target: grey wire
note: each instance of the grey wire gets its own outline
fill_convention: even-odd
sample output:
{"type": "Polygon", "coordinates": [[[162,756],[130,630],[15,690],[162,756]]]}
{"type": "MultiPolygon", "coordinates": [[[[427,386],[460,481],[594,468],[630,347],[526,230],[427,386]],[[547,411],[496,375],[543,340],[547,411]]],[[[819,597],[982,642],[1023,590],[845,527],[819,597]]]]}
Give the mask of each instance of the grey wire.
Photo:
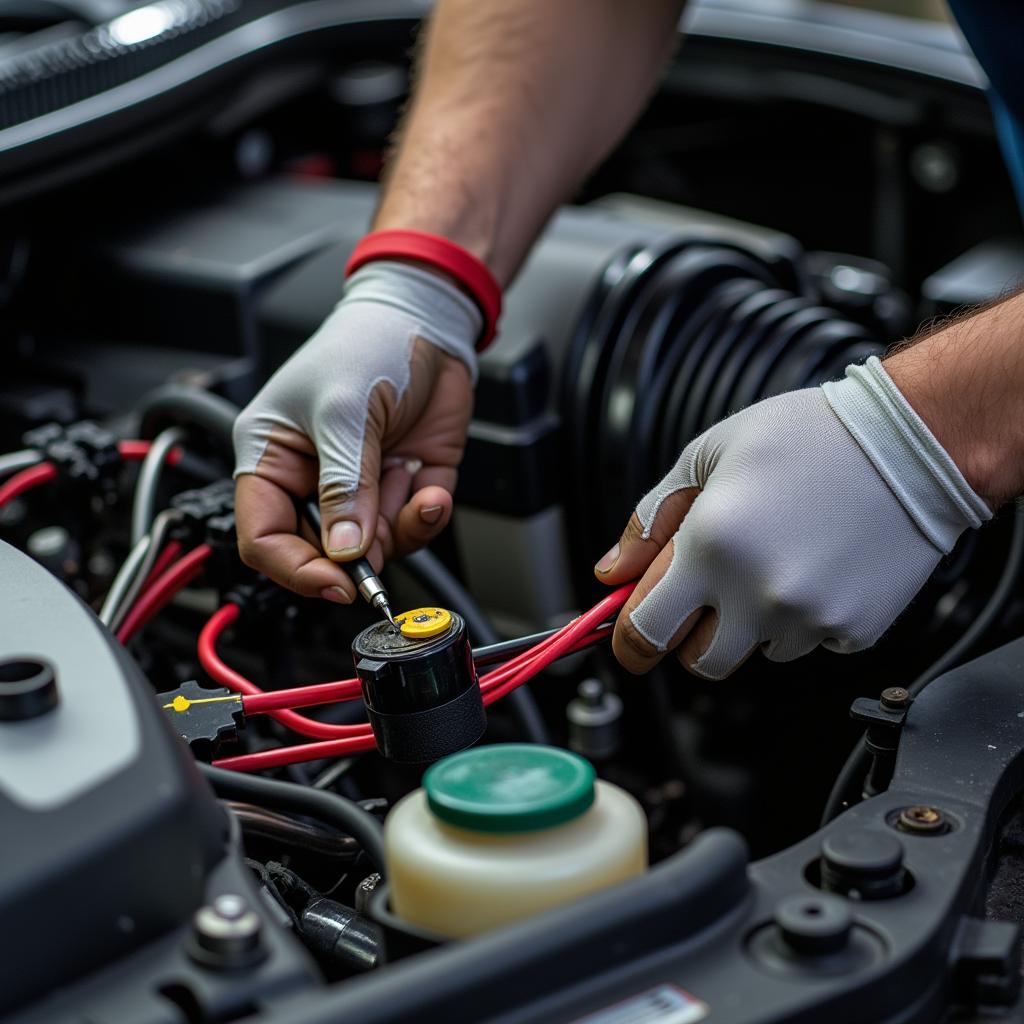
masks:
{"type": "MultiPolygon", "coordinates": [[[[465,620],[471,636],[478,644],[491,645],[499,642],[500,638],[487,616],[469,592],[433,553],[424,548],[404,558],[403,563],[428,589],[435,590],[449,607],[459,612],[465,620]]],[[[507,698],[524,734],[529,741],[541,744],[550,744],[550,736],[533,695],[524,685],[512,691],[507,698]]]]}
{"type": "Polygon", "coordinates": [[[122,605],[133,583],[141,574],[141,567],[147,555],[153,547],[152,538],[147,534],[134,545],[114,579],[103,603],[99,616],[100,621],[112,630],[116,630],[113,619],[122,605]]]}
{"type": "Polygon", "coordinates": [[[33,449],[26,449],[5,454],[0,456],[0,478],[31,467],[39,463],[43,458],[42,453],[33,449]]]}
{"type": "MultiPolygon", "coordinates": [[[[1018,499],[1015,506],[1012,532],[1003,572],[984,606],[959,639],[911,683],[907,688],[912,697],[916,697],[937,677],[959,664],[995,622],[1004,609],[1019,582],[1024,560],[1024,499],[1018,499]]],[[[830,791],[821,820],[822,828],[843,810],[843,805],[860,781],[865,778],[871,766],[871,756],[865,744],[865,738],[861,737],[845,761],[830,791]]]]}
{"type": "Polygon", "coordinates": [[[1011,597],[1019,581],[1021,570],[1024,565],[1024,500],[1018,499],[1015,505],[1012,531],[1003,571],[988,600],[971,624],[954,644],[907,687],[912,697],[916,696],[934,679],[959,663],[995,622],[1011,597]]]}
{"type": "Polygon", "coordinates": [[[355,758],[350,757],[341,759],[335,762],[314,779],[312,783],[313,787],[317,789],[328,789],[340,778],[344,775],[352,768],[355,763],[355,758]]]}
{"type": "Polygon", "coordinates": [[[159,479],[167,456],[171,449],[185,439],[186,433],[181,427],[169,427],[161,432],[153,441],[151,446],[141,465],[135,488],[131,520],[131,541],[134,546],[148,533],[155,514],[159,479]]]}
{"type": "MultiPolygon", "coordinates": [[[[159,513],[154,520],[151,530],[144,539],[149,541],[142,562],[132,574],[126,588],[114,608],[109,626],[112,631],[116,632],[134,604],[164,545],[171,526],[181,518],[180,510],[166,509],[159,513]]],[[[105,621],[103,617],[101,612],[101,621],[105,621]]]]}

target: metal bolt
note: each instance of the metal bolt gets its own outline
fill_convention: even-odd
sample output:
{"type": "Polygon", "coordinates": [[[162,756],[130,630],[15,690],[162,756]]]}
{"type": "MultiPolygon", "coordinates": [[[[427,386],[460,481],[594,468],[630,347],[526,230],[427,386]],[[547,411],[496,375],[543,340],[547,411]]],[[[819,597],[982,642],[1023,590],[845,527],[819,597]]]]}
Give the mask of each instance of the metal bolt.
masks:
{"type": "Polygon", "coordinates": [[[235,894],[223,894],[215,899],[212,904],[200,908],[193,917],[193,940],[191,952],[194,958],[210,966],[229,967],[243,966],[252,963],[262,955],[260,938],[262,929],[262,920],[242,896],[235,894]]]}
{"type": "Polygon", "coordinates": [[[248,905],[242,897],[234,894],[227,894],[218,897],[214,900],[213,909],[220,917],[230,921],[236,921],[243,917],[248,910],[248,905]]]}
{"type": "Polygon", "coordinates": [[[880,702],[883,707],[891,709],[902,709],[910,702],[910,693],[906,688],[898,686],[889,687],[882,691],[880,702]]]}
{"type": "Polygon", "coordinates": [[[906,832],[922,835],[934,835],[943,833],[948,830],[948,823],[942,812],[935,807],[924,805],[916,805],[903,809],[900,813],[896,824],[898,828],[906,832]]]}
{"type": "Polygon", "coordinates": [[[617,695],[607,691],[601,681],[595,678],[582,681],[577,691],[577,697],[567,705],[566,712],[569,726],[570,748],[592,760],[605,760],[613,755],[618,748],[621,740],[622,701],[617,695]]]}

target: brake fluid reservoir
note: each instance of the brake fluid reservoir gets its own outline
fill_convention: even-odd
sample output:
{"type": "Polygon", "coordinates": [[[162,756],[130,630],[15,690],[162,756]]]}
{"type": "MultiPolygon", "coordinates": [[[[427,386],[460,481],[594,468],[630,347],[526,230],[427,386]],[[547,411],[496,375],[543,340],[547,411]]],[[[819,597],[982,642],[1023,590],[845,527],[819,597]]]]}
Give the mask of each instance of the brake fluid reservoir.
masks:
{"type": "Polygon", "coordinates": [[[543,911],[644,872],[647,865],[647,822],[638,801],[617,786],[595,778],[594,768],[585,759],[562,749],[526,744],[492,745],[465,751],[437,762],[424,774],[423,787],[399,801],[386,820],[385,838],[391,911],[401,919],[450,937],[467,937],[543,911]]]}

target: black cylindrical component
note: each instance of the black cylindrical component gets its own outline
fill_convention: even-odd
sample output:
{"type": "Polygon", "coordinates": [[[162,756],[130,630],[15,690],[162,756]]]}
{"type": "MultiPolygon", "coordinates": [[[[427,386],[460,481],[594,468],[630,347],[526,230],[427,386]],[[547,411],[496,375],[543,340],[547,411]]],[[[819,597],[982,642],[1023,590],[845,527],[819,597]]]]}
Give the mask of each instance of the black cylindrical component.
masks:
{"type": "Polygon", "coordinates": [[[806,956],[820,956],[836,953],[847,945],[852,927],[852,915],[844,902],[836,897],[824,896],[792,896],[780,902],[775,911],[775,922],[785,945],[794,953],[806,956]]]}
{"type": "Polygon", "coordinates": [[[260,917],[240,895],[224,894],[216,898],[213,903],[200,908],[193,916],[193,932],[186,946],[192,959],[214,968],[234,968],[250,966],[262,960],[267,955],[261,940],[263,923],[260,917]]]}
{"type": "Polygon", "coordinates": [[[906,876],[903,866],[904,848],[898,837],[888,832],[852,828],[841,831],[834,831],[823,840],[820,867],[822,889],[844,896],[854,895],[861,900],[884,899],[902,894],[906,889],[906,876]]]}
{"type": "Polygon", "coordinates": [[[464,620],[452,611],[446,631],[427,638],[409,638],[387,623],[377,623],[356,636],[352,647],[356,670],[362,684],[363,697],[379,751],[387,758],[402,763],[428,763],[469,746],[480,738],[487,723],[464,620]]]}
{"type": "Polygon", "coordinates": [[[377,966],[381,956],[381,934],[379,926],[355,911],[331,899],[321,898],[310,901],[299,916],[299,926],[304,941],[316,953],[352,970],[367,971],[377,966]]]}
{"type": "Polygon", "coordinates": [[[54,667],[48,661],[34,657],[12,658],[0,661],[0,721],[18,721],[33,718],[51,711],[57,706],[59,698],[54,667]]]}

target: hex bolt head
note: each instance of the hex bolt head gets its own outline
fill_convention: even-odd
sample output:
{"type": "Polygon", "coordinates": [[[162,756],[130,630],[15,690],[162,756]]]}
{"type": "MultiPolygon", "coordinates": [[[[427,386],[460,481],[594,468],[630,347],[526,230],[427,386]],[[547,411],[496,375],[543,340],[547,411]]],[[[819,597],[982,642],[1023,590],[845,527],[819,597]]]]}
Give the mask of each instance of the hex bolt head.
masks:
{"type": "Polygon", "coordinates": [[[892,686],[883,690],[880,698],[880,702],[883,707],[894,710],[899,710],[905,708],[910,700],[910,693],[906,688],[898,686],[892,686]]]}
{"type": "Polygon", "coordinates": [[[262,920],[242,896],[235,894],[222,894],[210,904],[202,907],[193,916],[193,930],[190,952],[194,959],[208,966],[223,968],[248,966],[262,958],[263,952],[261,940],[262,920]]]}
{"type": "Polygon", "coordinates": [[[932,806],[924,805],[917,805],[901,809],[895,826],[902,831],[913,834],[927,836],[940,835],[949,831],[949,822],[941,810],[932,806]]]}

